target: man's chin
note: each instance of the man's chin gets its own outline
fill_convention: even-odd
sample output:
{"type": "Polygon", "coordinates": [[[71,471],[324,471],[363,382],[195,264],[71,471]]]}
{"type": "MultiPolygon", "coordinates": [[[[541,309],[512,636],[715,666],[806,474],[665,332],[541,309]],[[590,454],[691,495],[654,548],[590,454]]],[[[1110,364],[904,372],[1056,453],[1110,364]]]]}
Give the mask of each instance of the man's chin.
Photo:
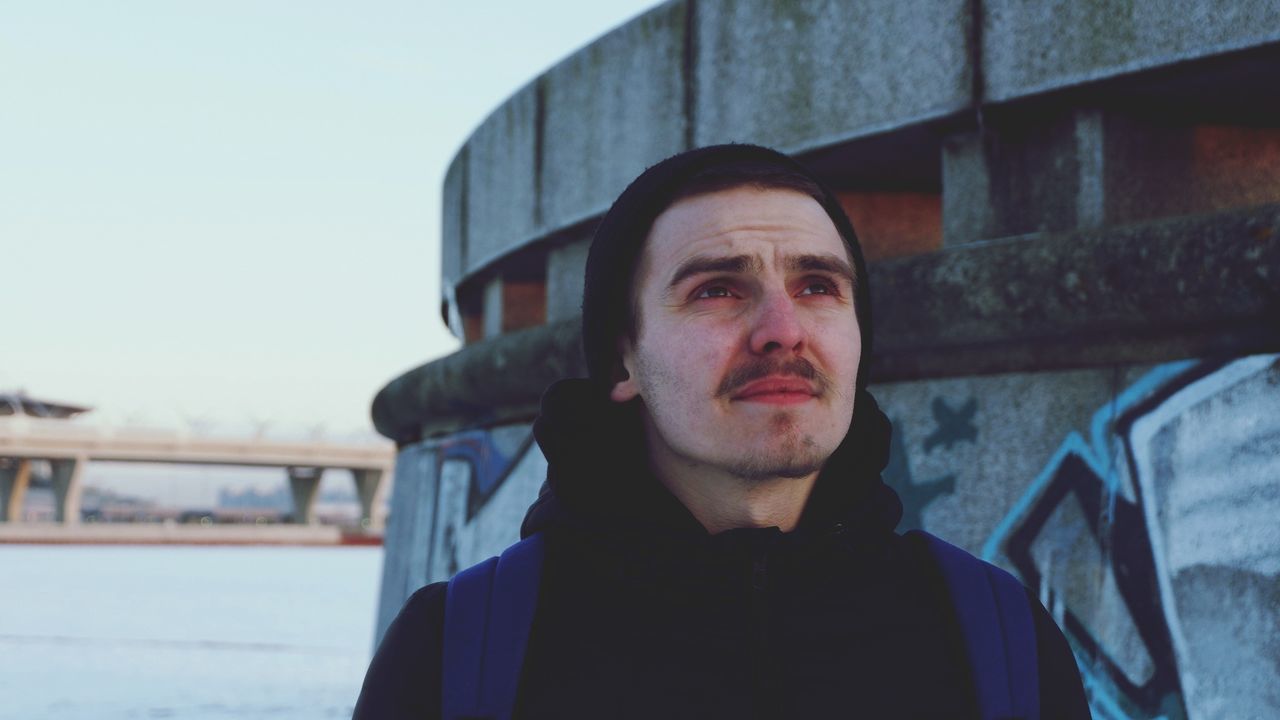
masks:
{"type": "Polygon", "coordinates": [[[811,435],[794,435],[787,438],[773,437],[753,446],[739,458],[732,469],[734,475],[750,481],[761,481],[773,479],[797,479],[809,477],[822,468],[832,452],[821,448],[811,435]]]}
{"type": "Polygon", "coordinates": [[[758,462],[742,462],[732,469],[732,474],[748,482],[764,482],[778,480],[796,480],[810,477],[822,468],[822,462],[780,462],[763,460],[758,462]]]}

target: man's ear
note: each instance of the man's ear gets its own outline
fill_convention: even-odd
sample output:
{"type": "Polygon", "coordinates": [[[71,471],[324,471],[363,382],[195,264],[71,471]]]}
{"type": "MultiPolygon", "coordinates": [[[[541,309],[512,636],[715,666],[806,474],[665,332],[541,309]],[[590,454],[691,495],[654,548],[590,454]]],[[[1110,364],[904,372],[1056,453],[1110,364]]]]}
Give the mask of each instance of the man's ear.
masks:
{"type": "Polygon", "coordinates": [[[617,347],[619,360],[613,371],[613,383],[610,393],[610,397],[614,402],[625,403],[639,396],[639,389],[636,379],[632,344],[629,338],[623,337],[618,340],[617,347]]]}

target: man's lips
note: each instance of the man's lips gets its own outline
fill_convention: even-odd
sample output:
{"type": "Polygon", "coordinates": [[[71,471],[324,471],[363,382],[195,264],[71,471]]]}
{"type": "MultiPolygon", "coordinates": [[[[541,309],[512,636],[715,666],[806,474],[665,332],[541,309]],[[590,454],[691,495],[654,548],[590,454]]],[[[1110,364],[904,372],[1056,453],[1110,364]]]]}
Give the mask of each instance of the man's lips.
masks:
{"type": "Polygon", "coordinates": [[[736,401],[748,401],[775,404],[792,404],[804,402],[818,395],[811,382],[795,377],[775,377],[764,378],[750,382],[732,394],[731,398],[736,401]]]}

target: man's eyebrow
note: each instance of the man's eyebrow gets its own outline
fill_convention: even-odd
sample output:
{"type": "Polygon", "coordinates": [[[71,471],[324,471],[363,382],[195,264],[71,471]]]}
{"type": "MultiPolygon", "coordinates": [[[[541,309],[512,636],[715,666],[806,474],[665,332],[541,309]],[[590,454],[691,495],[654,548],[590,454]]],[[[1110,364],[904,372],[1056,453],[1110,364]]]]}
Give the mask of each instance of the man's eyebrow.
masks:
{"type": "Polygon", "coordinates": [[[737,255],[733,256],[717,257],[696,256],[687,260],[678,267],[667,287],[674,288],[689,277],[701,274],[721,273],[734,274],[739,274],[751,272],[759,272],[762,268],[762,262],[758,257],[750,255],[737,255]]]}
{"type": "Polygon", "coordinates": [[[807,272],[823,272],[838,276],[847,280],[851,286],[856,287],[856,274],[853,267],[844,259],[826,255],[805,254],[789,257],[786,261],[786,269],[790,272],[796,273],[807,272]]]}

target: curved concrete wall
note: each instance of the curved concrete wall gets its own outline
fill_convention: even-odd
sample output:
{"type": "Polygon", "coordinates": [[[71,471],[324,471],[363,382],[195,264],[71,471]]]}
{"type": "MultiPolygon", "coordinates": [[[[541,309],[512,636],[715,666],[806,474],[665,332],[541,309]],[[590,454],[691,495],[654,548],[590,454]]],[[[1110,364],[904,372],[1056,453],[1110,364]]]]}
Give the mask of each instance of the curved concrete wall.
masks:
{"type": "Polygon", "coordinates": [[[873,2],[778,3],[692,2],[682,0],[662,5],[583,48],[523,88],[484,121],[457,156],[446,180],[445,281],[457,284],[506,253],[603,213],[629,180],[652,163],[689,146],[749,140],[797,153],[958,112],[971,104],[970,9],[965,0],[913,0],[890,5],[873,2]],[[894,68],[894,73],[867,73],[866,68],[894,68]]]}
{"type": "Polygon", "coordinates": [[[547,470],[529,431],[540,393],[555,378],[583,373],[577,310],[590,225],[643,167],[682,148],[729,140],[762,142],[799,154],[838,191],[869,253],[875,324],[874,392],[896,426],[887,478],[905,501],[904,528],[924,526],[1007,568],[1038,592],[1073,643],[1097,718],[1280,717],[1273,670],[1280,665],[1280,429],[1280,92],[1280,6],[1273,2],[1046,0],[763,1],[683,0],[663,4],[574,54],[513,95],[480,125],[448,171],[444,189],[444,277],[465,317],[468,346],[392,381],[373,402],[375,425],[399,444],[378,628],[385,628],[411,590],[494,553],[511,541],[547,470]]]}
{"type": "Polygon", "coordinates": [[[742,2],[727,0],[675,0],[661,5],[585,47],[522,88],[482,122],[453,161],[445,181],[444,281],[457,285],[506,254],[602,214],[628,181],[650,164],[684,148],[731,141],[757,142],[802,155],[860,138],[876,137],[882,145],[919,125],[938,125],[985,107],[1231,51],[1262,47],[1280,40],[1280,6],[1267,2],[1180,1],[1175,11],[1163,0],[1079,3],[957,0],[742,2]]]}

